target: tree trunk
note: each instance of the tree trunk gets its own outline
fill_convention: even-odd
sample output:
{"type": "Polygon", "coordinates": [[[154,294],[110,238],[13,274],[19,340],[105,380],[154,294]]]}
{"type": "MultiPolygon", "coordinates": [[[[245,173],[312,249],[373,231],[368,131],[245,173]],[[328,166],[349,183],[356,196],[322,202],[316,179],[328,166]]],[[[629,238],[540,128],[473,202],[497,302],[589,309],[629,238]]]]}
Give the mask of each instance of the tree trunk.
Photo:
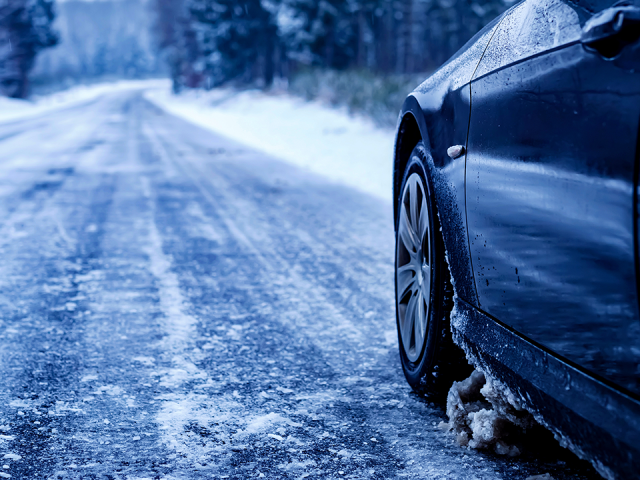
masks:
{"type": "Polygon", "coordinates": [[[356,64],[359,69],[365,68],[367,55],[366,48],[366,44],[365,37],[367,32],[367,28],[365,14],[364,9],[361,7],[357,14],[358,32],[357,55],[357,60],[356,64]]]}
{"type": "Polygon", "coordinates": [[[275,37],[275,32],[267,31],[266,36],[265,48],[264,63],[264,74],[263,78],[264,82],[264,88],[267,89],[273,85],[274,75],[275,37]]]}
{"type": "Polygon", "coordinates": [[[404,5],[403,23],[404,31],[404,69],[403,73],[415,73],[415,57],[416,53],[413,48],[414,44],[413,38],[414,36],[414,4],[413,0],[405,0],[404,5]]]}

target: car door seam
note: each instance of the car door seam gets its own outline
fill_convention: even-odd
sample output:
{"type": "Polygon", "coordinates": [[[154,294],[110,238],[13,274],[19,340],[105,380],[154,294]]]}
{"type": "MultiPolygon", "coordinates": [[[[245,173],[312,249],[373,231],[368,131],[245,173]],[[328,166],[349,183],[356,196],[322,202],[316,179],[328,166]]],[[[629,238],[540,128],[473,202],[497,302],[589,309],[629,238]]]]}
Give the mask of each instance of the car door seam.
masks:
{"type": "Polygon", "coordinates": [[[465,143],[464,174],[464,198],[465,220],[465,224],[467,235],[467,243],[469,255],[472,276],[478,307],[480,307],[480,303],[474,269],[470,243],[470,238],[467,209],[467,165],[468,147],[472,108],[472,82],[482,60],[487,50],[506,15],[504,15],[497,24],[489,39],[471,76],[469,83],[469,110],[468,123],[465,143]]]}

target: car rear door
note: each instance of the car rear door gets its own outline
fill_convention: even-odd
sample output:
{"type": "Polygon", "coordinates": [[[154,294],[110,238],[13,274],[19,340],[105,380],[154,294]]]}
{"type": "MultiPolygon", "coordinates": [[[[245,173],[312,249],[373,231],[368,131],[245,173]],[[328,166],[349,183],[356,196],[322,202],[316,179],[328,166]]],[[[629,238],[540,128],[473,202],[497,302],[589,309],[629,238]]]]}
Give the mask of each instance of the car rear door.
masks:
{"type": "Polygon", "coordinates": [[[582,368],[640,395],[640,330],[635,261],[637,218],[637,164],[640,109],[640,16],[635,24],[636,7],[614,7],[609,3],[575,3],[559,0],[525,0],[504,17],[473,77],[471,88],[471,111],[466,168],[466,201],[470,250],[480,309],[523,335],[582,368]]]}

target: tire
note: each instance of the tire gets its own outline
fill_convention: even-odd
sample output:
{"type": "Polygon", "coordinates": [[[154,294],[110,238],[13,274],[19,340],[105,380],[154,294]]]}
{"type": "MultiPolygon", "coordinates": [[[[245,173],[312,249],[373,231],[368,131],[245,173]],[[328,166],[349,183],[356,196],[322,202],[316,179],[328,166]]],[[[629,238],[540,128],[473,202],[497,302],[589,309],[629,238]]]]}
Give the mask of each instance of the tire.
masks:
{"type": "Polygon", "coordinates": [[[405,170],[398,199],[396,226],[395,286],[396,292],[396,320],[401,362],[404,374],[412,389],[422,395],[439,400],[445,397],[454,380],[466,378],[472,372],[462,352],[452,341],[450,326],[450,314],[453,307],[453,288],[451,284],[432,186],[425,167],[429,155],[421,141],[413,150],[405,170]]]}

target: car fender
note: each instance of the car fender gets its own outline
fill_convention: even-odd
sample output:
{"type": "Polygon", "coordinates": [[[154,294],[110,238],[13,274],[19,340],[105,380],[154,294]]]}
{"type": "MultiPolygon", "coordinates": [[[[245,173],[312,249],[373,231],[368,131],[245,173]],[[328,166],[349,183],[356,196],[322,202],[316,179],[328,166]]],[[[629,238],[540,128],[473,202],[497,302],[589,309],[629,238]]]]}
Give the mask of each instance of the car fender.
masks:
{"type": "Polygon", "coordinates": [[[412,92],[405,100],[398,119],[395,146],[393,178],[394,219],[397,219],[399,192],[404,171],[414,146],[422,140],[427,150],[428,156],[426,168],[433,188],[436,206],[438,210],[452,281],[456,294],[474,306],[478,306],[477,296],[470,256],[466,222],[465,179],[465,154],[453,160],[447,156],[447,149],[453,145],[466,146],[471,108],[471,96],[470,83],[487,47],[498,27],[503,16],[499,16],[479,32],[446,63],[412,92]]]}
{"type": "Polygon", "coordinates": [[[395,149],[393,180],[394,215],[396,219],[403,173],[414,147],[419,141],[423,142],[428,153],[426,168],[437,209],[453,285],[456,294],[470,303],[476,305],[477,299],[469,255],[469,250],[466,226],[464,180],[464,155],[458,159],[450,159],[446,153],[448,147],[455,144],[465,144],[468,121],[468,111],[465,118],[455,118],[456,107],[459,112],[469,107],[460,105],[464,100],[459,90],[455,91],[447,90],[440,92],[431,89],[427,92],[421,93],[417,91],[408,96],[403,105],[398,121],[395,149]]]}

